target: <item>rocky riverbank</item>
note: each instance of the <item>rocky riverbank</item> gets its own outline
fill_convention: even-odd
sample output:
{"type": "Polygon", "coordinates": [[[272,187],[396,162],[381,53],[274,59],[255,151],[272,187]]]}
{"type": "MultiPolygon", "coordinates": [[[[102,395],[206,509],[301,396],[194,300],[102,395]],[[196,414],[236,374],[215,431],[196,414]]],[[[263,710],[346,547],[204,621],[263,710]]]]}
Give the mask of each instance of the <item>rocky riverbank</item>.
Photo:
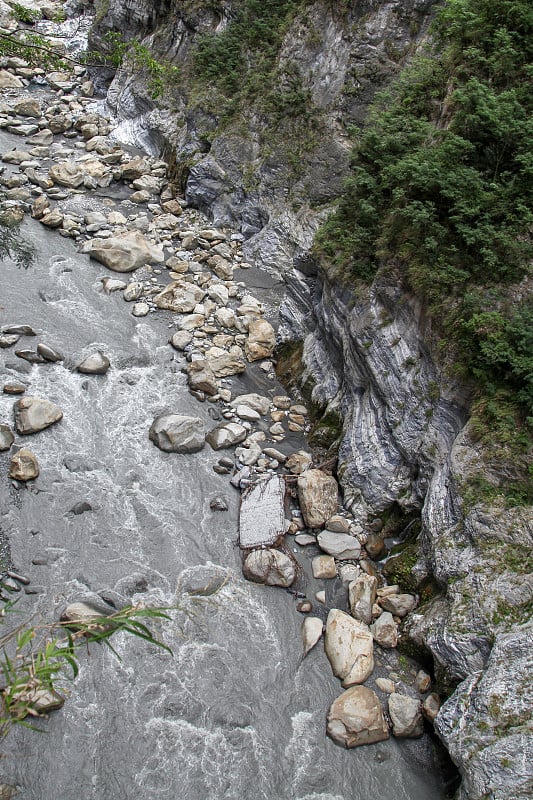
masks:
{"type": "MultiPolygon", "coordinates": [[[[0,126],[25,143],[2,152],[3,215],[16,222],[25,212],[62,236],[75,240],[80,250],[115,273],[135,274],[126,281],[105,274],[100,289],[106,295],[121,292],[135,319],[159,312],[167,315],[170,330],[169,351],[178,355],[192,395],[201,403],[209,404],[209,417],[216,425],[208,432],[202,419],[173,411],[157,416],[146,435],[165,453],[197,453],[207,445],[214,451],[230,450],[212,466],[216,473],[231,475],[231,483],[242,490],[277,473],[287,477],[286,535],[272,547],[244,551],[244,576],[256,582],[293,588],[299,599],[298,611],[307,615],[302,627],[305,655],[318,643],[325,624],[325,649],[334,673],[348,690],[335,701],[328,716],[328,734],[346,748],[389,738],[389,721],[395,737],[417,737],[423,734],[422,711],[432,721],[439,707],[426,673],[411,673],[405,662],[391,660],[386,653],[397,645],[399,621],[415,607],[418,599],[394,586],[386,586],[364,549],[371,531],[356,523],[339,501],[339,487],[328,466],[318,464],[302,445],[310,425],[306,405],[275,391],[275,314],[246,289],[245,277],[251,269],[241,254],[242,236],[209,226],[206,219],[190,209],[166,176],[166,164],[158,158],[132,154],[108,138],[110,121],[89,108],[93,89],[82,69],[45,76],[18,59],[9,59],[1,75],[6,99],[0,111],[0,126]],[[375,690],[347,688],[367,681],[374,673],[374,651],[387,676],[376,677],[375,690]],[[270,390],[263,393],[242,391],[253,368],[270,390]],[[317,582],[314,597],[305,594],[317,582]],[[305,564],[310,565],[311,577],[305,577],[305,564]],[[379,697],[387,698],[384,714],[379,697]]],[[[23,395],[14,405],[14,432],[11,421],[2,424],[2,448],[11,452],[10,477],[18,489],[39,477],[37,457],[18,438],[37,434],[62,420],[62,410],[48,399],[25,394],[32,384],[23,378],[18,385],[4,384],[4,393],[23,395]]],[[[2,328],[1,346],[22,362],[50,370],[59,362],[84,375],[104,377],[113,364],[103,351],[62,354],[44,341],[36,341],[36,331],[28,324],[2,328]]],[[[224,510],[224,499],[217,498],[214,510],[224,510]]]]}

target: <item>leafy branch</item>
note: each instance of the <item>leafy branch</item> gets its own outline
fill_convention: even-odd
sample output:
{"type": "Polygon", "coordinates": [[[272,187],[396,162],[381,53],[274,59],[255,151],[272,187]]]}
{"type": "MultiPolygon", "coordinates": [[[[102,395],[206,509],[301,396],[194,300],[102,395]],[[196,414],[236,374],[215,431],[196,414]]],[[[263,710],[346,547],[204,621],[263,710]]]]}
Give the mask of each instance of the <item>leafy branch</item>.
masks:
{"type": "MultiPolygon", "coordinates": [[[[45,716],[47,712],[62,707],[65,698],[58,690],[64,680],[74,680],[79,672],[79,649],[93,643],[106,644],[120,660],[120,657],[109,641],[112,636],[119,632],[128,633],[163,649],[172,655],[171,649],[155,637],[147,626],[145,620],[171,620],[167,609],[136,606],[128,606],[110,615],[104,615],[95,610],[93,615],[75,619],[65,619],[54,623],[32,625],[25,621],[0,637],[0,669],[4,682],[0,689],[0,740],[6,736],[14,724],[21,724],[32,727],[27,721],[27,717],[36,718],[45,716]]],[[[8,601],[0,613],[2,618],[14,610],[12,601],[8,601]]]]}

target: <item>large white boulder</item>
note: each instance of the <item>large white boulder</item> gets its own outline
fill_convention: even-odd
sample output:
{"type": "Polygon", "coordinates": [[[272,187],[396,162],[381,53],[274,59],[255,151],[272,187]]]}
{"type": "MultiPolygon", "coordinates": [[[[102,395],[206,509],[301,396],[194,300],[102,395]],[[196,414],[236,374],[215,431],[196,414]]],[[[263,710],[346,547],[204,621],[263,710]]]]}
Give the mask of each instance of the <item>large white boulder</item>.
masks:
{"type": "Polygon", "coordinates": [[[24,435],[32,434],[42,430],[61,420],[63,416],[62,410],[55,404],[50,401],[33,396],[24,396],[14,404],[15,426],[18,433],[24,435]]]}
{"type": "Polygon", "coordinates": [[[348,748],[379,742],[389,738],[389,733],[378,696],[370,689],[363,686],[354,686],[343,693],[335,700],[330,708],[327,719],[327,733],[336,743],[348,748]]]}
{"type": "Polygon", "coordinates": [[[295,564],[291,558],[281,551],[271,548],[266,548],[252,551],[246,558],[243,565],[243,574],[249,580],[259,583],[284,587],[288,587],[294,582],[296,575],[295,564]]]}
{"type": "Polygon", "coordinates": [[[298,498],[306,526],[313,528],[320,527],[337,511],[338,499],[338,486],[335,478],[318,469],[309,469],[298,477],[298,498]]]}
{"type": "Polygon", "coordinates": [[[172,452],[185,454],[199,452],[205,446],[205,434],[204,423],[200,418],[176,414],[167,414],[156,417],[149,431],[149,439],[160,449],[166,452],[172,452]]]}
{"type": "Polygon", "coordinates": [[[114,271],[122,273],[129,272],[151,263],[163,263],[164,259],[163,249],[152,244],[139,231],[131,231],[106,239],[92,239],[83,248],[83,252],[89,253],[90,257],[98,261],[114,271]]]}

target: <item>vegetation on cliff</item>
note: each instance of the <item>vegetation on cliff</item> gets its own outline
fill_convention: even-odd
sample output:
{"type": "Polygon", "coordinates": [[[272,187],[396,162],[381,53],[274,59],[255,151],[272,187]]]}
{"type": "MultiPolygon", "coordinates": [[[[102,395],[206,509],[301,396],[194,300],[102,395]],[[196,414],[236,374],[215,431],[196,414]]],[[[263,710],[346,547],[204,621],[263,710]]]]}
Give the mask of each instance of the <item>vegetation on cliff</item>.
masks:
{"type": "Polygon", "coordinates": [[[432,45],[405,69],[396,83],[376,101],[366,127],[355,135],[351,173],[337,207],[318,237],[317,250],[333,276],[370,283],[379,271],[396,269],[406,289],[424,301],[441,333],[445,350],[453,353],[454,368],[473,381],[479,401],[476,407],[477,429],[482,437],[487,432],[506,447],[498,455],[523,459],[519,488],[515,485],[514,502],[533,500],[531,473],[527,476],[526,459],[532,448],[533,412],[533,299],[529,282],[532,251],[530,230],[533,219],[533,129],[531,96],[533,8],[526,0],[449,0],[435,17],[432,45]]]}

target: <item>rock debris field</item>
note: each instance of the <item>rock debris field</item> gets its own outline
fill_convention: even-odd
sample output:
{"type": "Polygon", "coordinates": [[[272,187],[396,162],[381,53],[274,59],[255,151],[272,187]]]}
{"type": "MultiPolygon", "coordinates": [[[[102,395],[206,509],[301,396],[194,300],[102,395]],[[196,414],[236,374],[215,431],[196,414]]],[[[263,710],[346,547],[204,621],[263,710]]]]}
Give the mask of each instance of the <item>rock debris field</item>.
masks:
{"type": "MultiPolygon", "coordinates": [[[[190,393],[201,403],[207,403],[214,426],[208,431],[202,418],[171,411],[156,417],[146,434],[157,448],[177,455],[211,448],[218,457],[212,468],[241,492],[276,478],[283,515],[282,528],[269,544],[243,548],[243,574],[249,580],[291,590],[298,601],[297,609],[303,616],[302,633],[304,656],[323,638],[326,654],[345,691],[333,702],[327,717],[327,732],[336,743],[349,747],[378,742],[389,737],[419,737],[424,731],[423,717],[432,722],[440,706],[427,673],[410,670],[407,675],[389,668],[388,677],[372,678],[376,662],[398,645],[400,621],[417,607],[417,597],[402,593],[398,586],[387,586],[365,550],[369,532],[355,523],[339,502],[339,487],[334,476],[305,449],[290,450],[291,435],[303,437],[310,426],[308,411],[302,401],[280,394],[251,392],[234,394],[232,376],[242,376],[254,363],[267,381],[274,382],[276,332],[262,305],[233,274],[250,268],[241,254],[242,235],[215,229],[204,216],[186,206],[161,159],[130,153],[111,139],[112,123],[94,110],[93,87],[83,68],[49,74],[11,57],[0,71],[0,127],[19,138],[21,144],[2,152],[1,212],[4,223],[19,223],[27,214],[76,243],[76,247],[109,270],[100,280],[104,294],[119,292],[135,318],[164,311],[172,317],[169,346],[181,355],[190,393]],[[329,580],[342,584],[345,599],[339,609],[326,602],[327,589],[320,589],[308,598],[302,567],[295,557],[293,544],[321,553],[310,560],[313,580],[326,587],[329,580]],[[98,211],[80,200],[109,190],[98,211]],[[363,685],[372,679],[374,688],[363,685]]],[[[61,425],[62,410],[48,399],[31,395],[31,387],[22,381],[3,384],[3,393],[14,395],[13,419],[0,421],[0,451],[10,451],[9,477],[17,489],[39,478],[39,464],[31,449],[31,438],[50,425],[61,425]]],[[[65,359],[33,330],[31,319],[0,329],[0,347],[12,350],[17,357],[48,370],[65,359]],[[20,347],[20,338],[36,345],[20,347]]],[[[89,356],[72,361],[72,368],[83,374],[104,377],[113,366],[105,352],[97,349],[89,356]]],[[[28,581],[16,571],[4,574],[4,588],[18,589],[28,581]]],[[[70,616],[98,613],[78,602],[70,616]]],[[[227,503],[223,497],[212,500],[212,511],[225,511],[227,503]]],[[[51,698],[51,705],[38,711],[56,709],[57,698],[51,698]]]]}

